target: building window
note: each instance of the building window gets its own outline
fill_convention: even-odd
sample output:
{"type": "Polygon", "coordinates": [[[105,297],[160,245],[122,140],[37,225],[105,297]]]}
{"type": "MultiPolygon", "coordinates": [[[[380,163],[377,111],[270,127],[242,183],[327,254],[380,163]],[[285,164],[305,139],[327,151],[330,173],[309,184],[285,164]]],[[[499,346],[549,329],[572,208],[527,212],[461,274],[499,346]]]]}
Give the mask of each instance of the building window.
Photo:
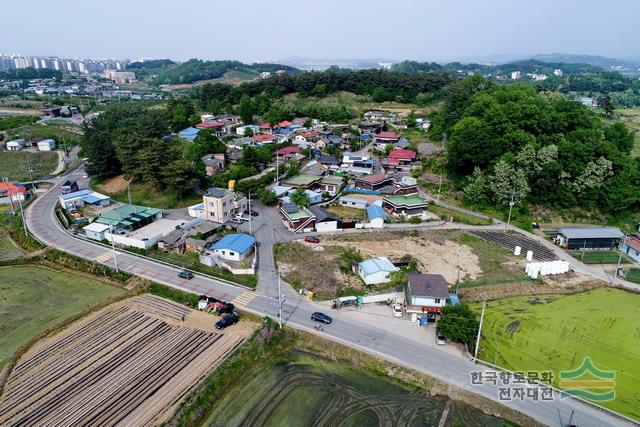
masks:
{"type": "Polygon", "coordinates": [[[235,256],[235,253],[233,252],[229,252],[229,256],[235,256]]]}
{"type": "Polygon", "coordinates": [[[441,300],[440,298],[436,298],[435,300],[434,298],[434,302],[437,304],[438,304],[442,301],[441,300]]]}

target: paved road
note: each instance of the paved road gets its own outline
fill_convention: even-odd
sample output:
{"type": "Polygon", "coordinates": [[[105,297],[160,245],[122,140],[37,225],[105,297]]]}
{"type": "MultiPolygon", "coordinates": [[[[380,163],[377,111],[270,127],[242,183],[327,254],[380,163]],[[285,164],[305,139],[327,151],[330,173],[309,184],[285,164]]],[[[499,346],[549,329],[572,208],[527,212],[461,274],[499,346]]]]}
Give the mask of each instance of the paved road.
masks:
{"type": "MultiPolygon", "coordinates": [[[[349,346],[379,356],[403,366],[417,370],[444,382],[498,401],[498,388],[494,385],[471,386],[469,373],[483,369],[466,358],[453,356],[449,353],[425,344],[424,340],[433,339],[433,328],[425,328],[424,339],[418,340],[392,333],[376,326],[374,322],[360,322],[340,313],[332,312],[334,322],[325,328],[324,336],[349,346]]],[[[260,315],[276,316],[277,281],[273,272],[272,243],[281,239],[293,239],[290,235],[284,233],[279,220],[269,216],[267,208],[253,224],[260,246],[260,269],[258,273],[260,284],[256,293],[213,279],[197,275],[190,281],[177,279],[178,269],[130,254],[117,252],[117,262],[120,269],[135,275],[186,291],[203,293],[232,301],[242,309],[260,315]]],[[[28,229],[46,245],[114,268],[115,262],[112,252],[108,248],[69,236],[58,224],[52,213],[64,176],[58,179],[50,191],[43,194],[31,204],[26,213],[28,229]]],[[[545,424],[553,426],[565,426],[573,409],[578,423],[581,427],[593,427],[631,425],[612,416],[572,399],[561,400],[556,395],[556,400],[548,402],[518,401],[503,402],[506,406],[526,414],[545,424]]],[[[282,287],[286,299],[283,318],[288,325],[317,334],[310,319],[312,311],[320,310],[323,306],[303,299],[287,286],[282,287]]],[[[69,174],[79,180],[84,172],[80,169],[69,174]]],[[[415,328],[415,325],[407,323],[407,328],[415,328]]]]}

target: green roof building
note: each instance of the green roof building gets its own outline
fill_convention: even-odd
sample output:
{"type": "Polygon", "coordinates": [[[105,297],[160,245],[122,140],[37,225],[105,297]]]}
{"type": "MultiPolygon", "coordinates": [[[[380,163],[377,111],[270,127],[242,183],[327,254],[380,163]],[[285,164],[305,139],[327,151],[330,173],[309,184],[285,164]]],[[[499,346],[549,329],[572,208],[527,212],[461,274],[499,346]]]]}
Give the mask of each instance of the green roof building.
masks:
{"type": "Polygon", "coordinates": [[[142,227],[162,217],[163,211],[159,209],[134,205],[124,205],[107,212],[103,213],[95,222],[112,226],[119,228],[124,228],[130,230],[134,230],[142,227]]]}
{"type": "Polygon", "coordinates": [[[428,201],[422,197],[416,194],[410,195],[394,195],[383,197],[383,207],[395,215],[402,215],[410,217],[415,216],[421,216],[425,213],[428,201]]]}

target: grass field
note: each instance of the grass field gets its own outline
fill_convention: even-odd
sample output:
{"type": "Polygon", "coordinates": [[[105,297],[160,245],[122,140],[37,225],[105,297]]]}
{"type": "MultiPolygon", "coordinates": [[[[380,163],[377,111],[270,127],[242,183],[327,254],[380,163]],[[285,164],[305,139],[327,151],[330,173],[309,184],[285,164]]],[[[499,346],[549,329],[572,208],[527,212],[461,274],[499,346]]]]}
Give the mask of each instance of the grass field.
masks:
{"type": "Polygon", "coordinates": [[[336,204],[325,208],[328,212],[341,219],[342,220],[354,219],[358,219],[365,220],[365,210],[346,207],[336,204]]]}
{"type": "MultiPolygon", "coordinates": [[[[599,370],[615,371],[615,400],[600,403],[605,406],[636,419],[640,419],[640,312],[640,295],[614,289],[600,288],[586,293],[565,296],[549,295],[511,298],[489,302],[486,310],[481,345],[481,359],[517,371],[539,371],[550,370],[554,372],[554,385],[558,383],[559,371],[577,369],[588,356],[599,370]]],[[[480,310],[480,305],[474,305],[474,309],[480,310]]]]}
{"type": "MultiPolygon", "coordinates": [[[[373,375],[365,370],[356,368],[309,353],[292,350],[285,354],[280,362],[272,366],[264,366],[248,370],[240,381],[233,384],[216,404],[203,426],[259,426],[307,425],[373,426],[378,425],[417,426],[437,426],[448,398],[441,396],[431,396],[426,392],[407,387],[387,377],[373,375]]],[[[453,401],[447,419],[446,426],[505,426],[510,424],[500,419],[486,415],[460,402],[453,401]]]]}
{"type": "Polygon", "coordinates": [[[493,221],[490,219],[486,219],[456,211],[433,204],[431,204],[428,208],[429,211],[439,216],[445,215],[453,218],[454,222],[472,225],[490,225],[493,221]]]}
{"type": "Polygon", "coordinates": [[[98,281],[64,272],[53,271],[45,268],[21,266],[15,267],[0,268],[0,366],[22,345],[35,336],[65,319],[94,305],[105,298],[117,295],[123,291],[119,288],[108,286],[98,281]]]}
{"type": "Polygon", "coordinates": [[[6,260],[18,258],[24,253],[19,249],[5,236],[0,232],[0,260],[6,260]]]}
{"type": "MultiPolygon", "coordinates": [[[[202,202],[202,197],[195,195],[184,198],[181,198],[171,193],[158,191],[150,185],[143,183],[133,183],[130,185],[131,199],[133,204],[163,209],[170,209],[187,207],[202,202]]],[[[115,200],[128,204],[128,193],[125,186],[125,189],[116,193],[104,192],[115,200]]],[[[98,184],[97,189],[103,191],[98,184]]]]}
{"type": "Polygon", "coordinates": [[[584,254],[580,251],[576,251],[571,253],[572,256],[586,264],[616,264],[620,258],[621,263],[625,264],[633,262],[624,254],[621,259],[619,251],[585,251],[584,254]]]}
{"type": "Polygon", "coordinates": [[[56,151],[44,152],[29,152],[24,151],[20,152],[0,152],[0,176],[7,177],[11,180],[26,181],[30,180],[30,176],[28,170],[28,163],[30,160],[33,170],[33,179],[37,179],[50,174],[55,170],[58,164],[58,155],[56,151]]]}

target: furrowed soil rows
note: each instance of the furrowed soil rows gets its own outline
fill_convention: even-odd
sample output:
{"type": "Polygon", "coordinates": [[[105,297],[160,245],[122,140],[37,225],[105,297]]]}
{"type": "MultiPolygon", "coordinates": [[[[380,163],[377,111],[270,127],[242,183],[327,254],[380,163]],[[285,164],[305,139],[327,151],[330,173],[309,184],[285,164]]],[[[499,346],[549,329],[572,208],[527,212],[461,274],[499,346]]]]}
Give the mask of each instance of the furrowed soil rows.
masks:
{"type": "Polygon", "coordinates": [[[144,295],[112,305],[82,320],[63,332],[39,344],[22,357],[9,377],[4,394],[0,399],[0,425],[19,426],[48,426],[71,425],[83,426],[142,425],[156,425],[173,412],[183,397],[245,340],[249,332],[247,328],[230,328],[230,332],[221,334],[213,329],[214,318],[153,295],[144,295]]]}

